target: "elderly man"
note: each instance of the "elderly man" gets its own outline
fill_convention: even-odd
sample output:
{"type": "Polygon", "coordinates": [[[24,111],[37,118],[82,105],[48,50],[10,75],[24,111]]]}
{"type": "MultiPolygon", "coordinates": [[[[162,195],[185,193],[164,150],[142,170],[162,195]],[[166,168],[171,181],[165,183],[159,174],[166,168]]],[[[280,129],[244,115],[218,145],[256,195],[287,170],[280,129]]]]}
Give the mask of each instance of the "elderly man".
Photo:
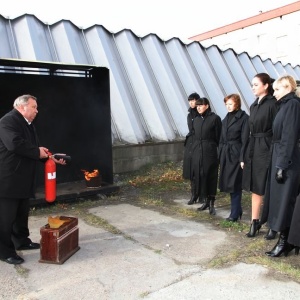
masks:
{"type": "MultiPolygon", "coordinates": [[[[36,165],[38,161],[48,158],[48,149],[44,147],[39,146],[38,138],[33,124],[32,123],[38,113],[36,97],[29,95],[24,95],[17,98],[14,102],[13,109],[0,119],[0,259],[10,264],[20,264],[24,262],[24,259],[17,255],[16,250],[24,250],[39,249],[40,245],[31,241],[29,237],[28,221],[29,211],[29,199],[34,196],[35,181],[36,173],[36,165]]],[[[52,158],[56,163],[65,164],[63,159],[58,160],[52,158]]]]}

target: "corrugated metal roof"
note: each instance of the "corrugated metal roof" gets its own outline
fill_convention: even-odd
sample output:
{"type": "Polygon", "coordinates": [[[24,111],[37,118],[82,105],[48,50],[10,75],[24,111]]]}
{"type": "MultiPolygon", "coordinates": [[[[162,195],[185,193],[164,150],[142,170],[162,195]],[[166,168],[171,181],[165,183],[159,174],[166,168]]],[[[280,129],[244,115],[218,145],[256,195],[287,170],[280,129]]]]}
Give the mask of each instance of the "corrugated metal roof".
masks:
{"type": "Polygon", "coordinates": [[[187,45],[175,37],[165,42],[153,33],[140,38],[130,30],[125,29],[117,33],[111,33],[104,27],[100,25],[95,25],[86,29],[79,28],[70,21],[62,20],[51,25],[43,23],[33,15],[26,14],[14,19],[7,19],[0,15],[0,57],[7,59],[19,59],[33,61],[59,62],[65,64],[95,65],[106,67],[110,70],[112,133],[114,144],[133,144],[144,143],[148,141],[171,141],[183,138],[187,132],[186,118],[188,106],[187,97],[190,93],[195,92],[210,99],[212,108],[222,118],[226,115],[226,110],[223,101],[225,95],[231,93],[240,93],[243,99],[242,108],[249,113],[249,107],[254,99],[251,89],[251,81],[254,75],[259,72],[267,72],[274,78],[287,72],[300,81],[300,66],[293,67],[289,64],[283,66],[280,61],[274,64],[270,59],[262,61],[259,56],[251,57],[246,53],[236,54],[231,48],[223,52],[216,46],[205,48],[197,41],[187,45]]]}

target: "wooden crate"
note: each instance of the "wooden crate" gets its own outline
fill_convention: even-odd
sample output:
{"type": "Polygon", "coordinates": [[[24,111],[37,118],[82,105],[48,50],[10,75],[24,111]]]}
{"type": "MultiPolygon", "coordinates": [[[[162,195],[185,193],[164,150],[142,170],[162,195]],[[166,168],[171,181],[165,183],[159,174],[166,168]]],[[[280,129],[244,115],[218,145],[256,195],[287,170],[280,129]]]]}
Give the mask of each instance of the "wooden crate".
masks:
{"type": "Polygon", "coordinates": [[[41,239],[40,244],[40,258],[39,262],[43,263],[62,264],[70,257],[81,248],[78,246],[79,234],[78,223],[78,219],[72,217],[60,216],[60,219],[69,220],[58,228],[54,229],[50,228],[48,224],[40,228],[41,239]]]}

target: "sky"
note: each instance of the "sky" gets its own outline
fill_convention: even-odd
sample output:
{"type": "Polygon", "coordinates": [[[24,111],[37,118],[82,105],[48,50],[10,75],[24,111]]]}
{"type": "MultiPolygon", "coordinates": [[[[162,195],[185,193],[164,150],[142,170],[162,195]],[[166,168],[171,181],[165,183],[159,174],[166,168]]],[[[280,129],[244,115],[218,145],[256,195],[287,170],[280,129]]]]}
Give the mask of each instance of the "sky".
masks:
{"type": "Polygon", "coordinates": [[[116,33],[124,29],[130,29],[138,36],[144,36],[151,33],[155,34],[165,41],[174,37],[180,38],[184,42],[191,42],[188,38],[196,35],[258,14],[264,12],[292,3],[300,1],[276,0],[174,0],[87,0],[80,1],[76,0],[53,0],[49,1],[41,0],[0,0],[0,13],[3,17],[13,19],[24,14],[31,14],[35,16],[43,22],[51,25],[61,20],[68,20],[78,27],[85,29],[94,25],[101,25],[111,32],[116,33]]]}

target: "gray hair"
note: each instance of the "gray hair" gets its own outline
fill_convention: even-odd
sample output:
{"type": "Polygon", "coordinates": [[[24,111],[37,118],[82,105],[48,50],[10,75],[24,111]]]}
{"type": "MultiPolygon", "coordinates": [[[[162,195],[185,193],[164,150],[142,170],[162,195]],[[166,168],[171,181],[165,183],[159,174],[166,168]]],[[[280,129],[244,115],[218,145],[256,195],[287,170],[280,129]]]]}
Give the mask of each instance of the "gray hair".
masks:
{"type": "Polygon", "coordinates": [[[35,99],[33,100],[37,101],[37,98],[31,95],[27,94],[28,95],[24,95],[17,97],[19,98],[16,98],[14,102],[13,107],[16,108],[22,105],[26,105],[27,104],[29,99],[35,99]]]}

